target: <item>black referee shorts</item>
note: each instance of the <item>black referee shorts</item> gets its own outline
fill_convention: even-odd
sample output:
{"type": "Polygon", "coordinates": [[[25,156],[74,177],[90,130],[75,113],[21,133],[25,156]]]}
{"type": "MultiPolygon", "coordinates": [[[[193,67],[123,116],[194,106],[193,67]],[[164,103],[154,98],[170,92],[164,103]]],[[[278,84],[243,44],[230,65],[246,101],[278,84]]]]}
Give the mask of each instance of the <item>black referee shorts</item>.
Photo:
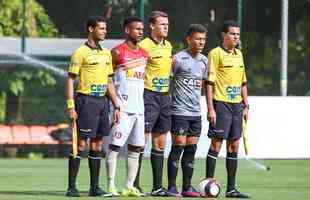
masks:
{"type": "Polygon", "coordinates": [[[170,131],[171,123],[171,100],[169,94],[162,94],[158,92],[154,92],[149,90],[144,90],[144,94],[145,116],[145,132],[148,133],[166,133],[170,131]]]}
{"type": "Polygon", "coordinates": [[[211,138],[215,138],[233,140],[241,138],[242,133],[242,129],[243,113],[244,107],[242,102],[238,103],[230,103],[218,101],[213,101],[216,114],[216,122],[215,126],[212,126],[211,123],[209,124],[208,137],[211,138]]]}
{"type": "Polygon", "coordinates": [[[101,138],[109,135],[110,128],[109,117],[108,112],[109,114],[109,105],[107,97],[97,97],[81,94],[77,94],[75,101],[75,107],[78,115],[77,122],[78,131],[79,137],[86,138],[101,138]]]}

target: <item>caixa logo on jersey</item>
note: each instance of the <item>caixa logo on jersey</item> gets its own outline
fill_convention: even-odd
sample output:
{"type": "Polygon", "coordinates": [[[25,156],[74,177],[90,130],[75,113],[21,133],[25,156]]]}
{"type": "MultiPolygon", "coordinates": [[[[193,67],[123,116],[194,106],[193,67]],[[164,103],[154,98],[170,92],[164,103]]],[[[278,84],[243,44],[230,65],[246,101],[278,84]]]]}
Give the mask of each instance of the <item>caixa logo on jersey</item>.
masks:
{"type": "Polygon", "coordinates": [[[188,79],[186,78],[181,81],[186,85],[193,87],[195,87],[200,88],[202,84],[201,85],[201,80],[197,79],[188,79]]]}
{"type": "Polygon", "coordinates": [[[239,86],[230,86],[226,87],[226,94],[229,100],[235,100],[237,97],[238,96],[241,94],[241,87],[239,86]]]}
{"type": "Polygon", "coordinates": [[[103,96],[105,93],[107,89],[107,85],[103,84],[92,84],[90,87],[92,97],[93,96],[103,96]]]}
{"type": "Polygon", "coordinates": [[[161,91],[163,87],[164,88],[168,87],[169,82],[169,78],[162,78],[156,77],[152,79],[152,85],[153,83],[152,87],[156,89],[156,91],[161,91]]]}

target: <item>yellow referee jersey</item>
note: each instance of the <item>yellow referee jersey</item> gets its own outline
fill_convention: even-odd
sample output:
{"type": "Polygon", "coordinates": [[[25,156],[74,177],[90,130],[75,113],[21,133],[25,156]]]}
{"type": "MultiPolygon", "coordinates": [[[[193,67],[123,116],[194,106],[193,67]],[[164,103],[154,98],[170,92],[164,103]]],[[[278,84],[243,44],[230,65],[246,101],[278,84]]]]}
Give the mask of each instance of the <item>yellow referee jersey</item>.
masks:
{"type": "Polygon", "coordinates": [[[172,60],[172,46],[169,41],[165,40],[160,44],[148,37],[138,43],[140,47],[147,51],[150,57],[147,64],[145,75],[145,88],[149,90],[159,92],[164,92],[162,93],[168,92],[169,88],[170,77],[172,60]]]}
{"type": "Polygon", "coordinates": [[[75,51],[71,58],[71,63],[68,70],[69,73],[75,74],[80,76],[77,89],[77,93],[80,93],[93,96],[103,96],[106,94],[108,81],[108,77],[113,74],[112,59],[111,54],[109,50],[104,48],[94,49],[85,44],[84,44],[75,51]]]}
{"type": "Polygon", "coordinates": [[[241,92],[242,83],[243,84],[247,82],[242,52],[236,48],[234,53],[230,53],[220,46],[211,50],[208,55],[208,81],[214,83],[213,91],[214,93],[213,99],[220,101],[232,103],[238,103],[242,101],[241,92]]]}

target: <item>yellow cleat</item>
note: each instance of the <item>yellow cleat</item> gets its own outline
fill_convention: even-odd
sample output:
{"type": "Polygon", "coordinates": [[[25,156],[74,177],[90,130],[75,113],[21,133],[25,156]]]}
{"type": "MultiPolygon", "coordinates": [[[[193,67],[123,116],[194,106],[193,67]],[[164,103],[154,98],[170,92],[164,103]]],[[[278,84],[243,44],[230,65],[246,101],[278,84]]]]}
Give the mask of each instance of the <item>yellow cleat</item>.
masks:
{"type": "Polygon", "coordinates": [[[106,197],[119,197],[120,195],[121,194],[117,191],[116,187],[109,187],[108,192],[108,193],[103,196],[106,197]]]}
{"type": "Polygon", "coordinates": [[[140,192],[137,188],[133,187],[131,188],[126,188],[122,190],[121,196],[124,197],[138,197],[145,196],[144,194],[140,192]]]}

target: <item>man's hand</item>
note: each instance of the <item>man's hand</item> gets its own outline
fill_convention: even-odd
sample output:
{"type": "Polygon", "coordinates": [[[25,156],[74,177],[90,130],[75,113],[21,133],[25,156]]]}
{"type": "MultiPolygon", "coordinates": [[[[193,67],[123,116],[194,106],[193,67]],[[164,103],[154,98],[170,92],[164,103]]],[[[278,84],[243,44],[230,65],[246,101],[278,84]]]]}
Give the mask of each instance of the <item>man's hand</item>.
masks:
{"type": "Polygon", "coordinates": [[[113,126],[119,123],[120,119],[120,109],[115,109],[114,111],[114,115],[113,126]]]}
{"type": "Polygon", "coordinates": [[[243,118],[247,123],[248,119],[248,107],[245,107],[243,111],[243,118]]]}
{"type": "Polygon", "coordinates": [[[216,123],[216,113],[214,109],[212,108],[213,109],[208,109],[207,118],[209,122],[214,127],[216,123]]]}
{"type": "Polygon", "coordinates": [[[68,110],[68,114],[71,121],[72,119],[72,121],[77,119],[77,113],[75,109],[73,108],[69,109],[68,110]]]}

